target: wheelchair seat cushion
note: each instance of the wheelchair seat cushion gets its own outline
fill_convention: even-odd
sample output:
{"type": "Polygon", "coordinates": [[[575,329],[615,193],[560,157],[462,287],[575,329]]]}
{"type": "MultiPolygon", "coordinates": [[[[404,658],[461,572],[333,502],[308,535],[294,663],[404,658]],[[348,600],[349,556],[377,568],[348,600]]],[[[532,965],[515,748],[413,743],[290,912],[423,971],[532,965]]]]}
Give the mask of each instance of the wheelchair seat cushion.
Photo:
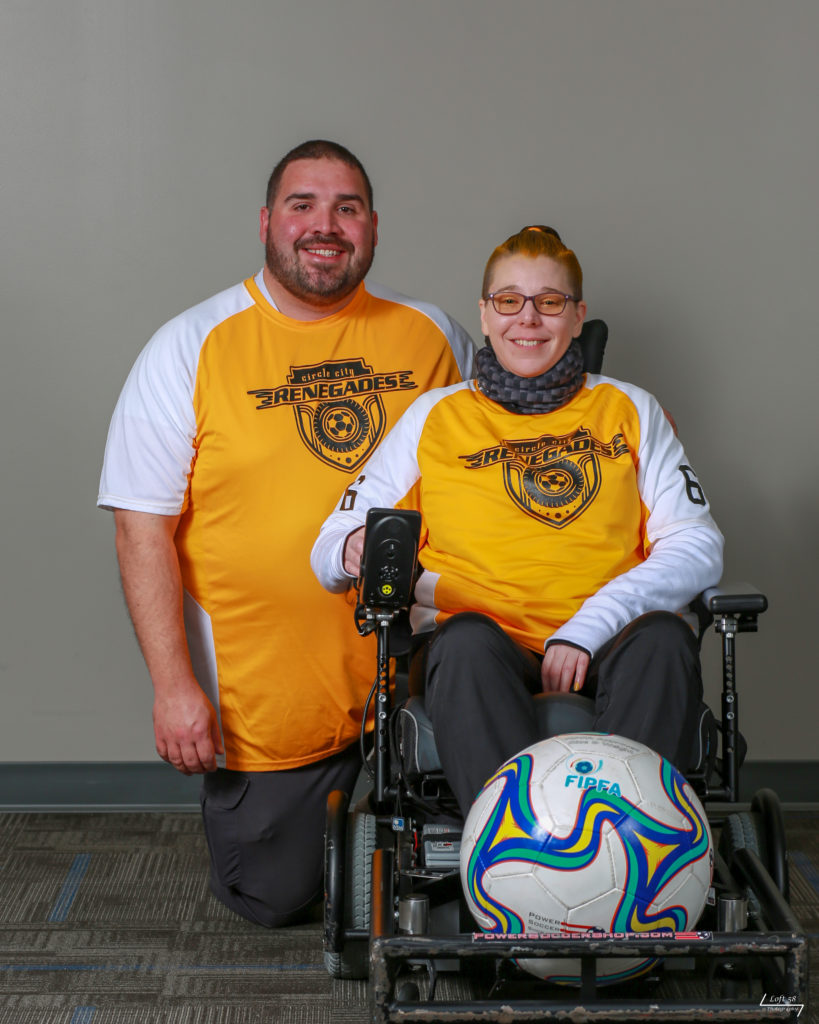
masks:
{"type": "MultiPolygon", "coordinates": [[[[427,774],[441,773],[441,767],[431,723],[425,709],[423,698],[412,695],[398,710],[397,729],[398,747],[404,773],[412,782],[427,774]]],[[[534,696],[534,700],[540,735],[544,739],[565,733],[594,731],[594,704],[591,699],[573,693],[545,693],[534,696]]]]}
{"type": "Polygon", "coordinates": [[[550,692],[534,695],[534,701],[540,736],[544,739],[567,733],[596,731],[594,723],[596,715],[594,700],[576,693],[550,692]]]}
{"type": "Polygon", "coordinates": [[[398,749],[404,773],[412,782],[424,775],[440,772],[441,767],[433,733],[432,725],[426,712],[423,699],[417,696],[412,696],[398,709],[397,729],[398,749]]]}
{"type": "MultiPolygon", "coordinates": [[[[442,770],[431,723],[426,711],[423,697],[411,696],[397,711],[397,731],[398,749],[404,774],[412,783],[425,775],[439,774],[442,770]]],[[[540,734],[543,739],[567,733],[595,731],[594,723],[595,717],[594,702],[589,698],[575,693],[544,693],[533,696],[540,734]]],[[[708,706],[702,703],[690,771],[708,780],[714,767],[718,746],[718,725],[708,706]]],[[[740,736],[741,762],[745,747],[744,740],[740,736]]]]}

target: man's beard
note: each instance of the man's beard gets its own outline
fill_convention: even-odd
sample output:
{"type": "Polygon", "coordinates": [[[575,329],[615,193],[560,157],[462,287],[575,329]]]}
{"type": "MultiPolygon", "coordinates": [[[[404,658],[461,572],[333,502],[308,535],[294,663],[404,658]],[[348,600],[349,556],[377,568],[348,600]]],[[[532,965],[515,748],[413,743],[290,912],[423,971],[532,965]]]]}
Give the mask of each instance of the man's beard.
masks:
{"type": "Polygon", "coordinates": [[[371,243],[366,249],[357,251],[347,242],[320,236],[298,243],[290,256],[279,250],[268,233],[265,249],[267,267],[274,278],[294,296],[315,306],[328,306],[336,303],[354,291],[367,274],[373,261],[374,247],[371,243]],[[341,248],[351,256],[345,266],[309,267],[301,263],[298,256],[298,248],[315,248],[324,245],[341,248]]]}

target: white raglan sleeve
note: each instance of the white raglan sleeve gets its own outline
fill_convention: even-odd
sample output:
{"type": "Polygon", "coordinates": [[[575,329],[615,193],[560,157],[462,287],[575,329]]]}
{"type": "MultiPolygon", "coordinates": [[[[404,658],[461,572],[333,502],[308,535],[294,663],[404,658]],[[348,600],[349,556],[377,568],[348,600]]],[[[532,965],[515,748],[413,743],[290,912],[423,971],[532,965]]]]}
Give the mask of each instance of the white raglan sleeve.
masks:
{"type": "Polygon", "coordinates": [[[723,538],[710,513],[710,506],[680,442],[657,400],[645,391],[619,383],[638,409],[641,435],[638,456],[638,487],[642,501],[649,513],[645,529],[649,553],[645,561],[612,580],[584,602],[576,614],[553,634],[546,643],[568,642],[594,653],[635,618],[649,611],[680,612],[702,590],[719,582],[722,574],[723,538]]]}
{"type": "Polygon", "coordinates": [[[188,480],[195,454],[194,441],[196,431],[193,396],[197,352],[190,352],[171,322],[157,332],[138,357],[126,381],[114,411],[108,434],[97,503],[101,508],[119,508],[164,515],[177,515],[183,508],[188,480]]]}
{"type": "Polygon", "coordinates": [[[452,391],[462,388],[464,383],[445,388],[435,389],[420,396],[406,410],[366,464],[363,472],[344,493],[334,511],[323,524],[311,553],[311,566],[320,583],[332,593],[346,590],[353,578],[343,567],[343,553],[347,537],[365,524],[368,508],[392,508],[409,492],[420,476],[417,453],[425,422],[430,411],[438,401],[452,391]]]}
{"type": "Polygon", "coordinates": [[[184,510],[190,474],[195,460],[197,423],[194,405],[194,392],[202,347],[213,329],[227,318],[252,306],[253,298],[243,284],[237,284],[174,317],[157,331],[139,355],[124,385],[110,424],[97,503],[101,508],[119,508],[174,516],[184,510]]]}

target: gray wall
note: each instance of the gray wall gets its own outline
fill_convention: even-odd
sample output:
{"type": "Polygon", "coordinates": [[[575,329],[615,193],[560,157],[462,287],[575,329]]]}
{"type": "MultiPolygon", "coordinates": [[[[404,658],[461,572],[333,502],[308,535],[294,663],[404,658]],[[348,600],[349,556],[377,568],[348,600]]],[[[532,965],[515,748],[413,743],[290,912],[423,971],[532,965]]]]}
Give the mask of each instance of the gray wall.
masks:
{"type": "Polygon", "coordinates": [[[442,304],[478,337],[477,297],[483,264],[492,246],[527,221],[553,223],[576,249],[584,266],[590,313],[608,319],[612,337],[606,370],[651,389],[673,413],[728,540],[726,577],[751,579],[770,595],[761,633],[744,639],[740,652],[746,730],[755,759],[810,759],[816,756],[814,715],[803,708],[815,688],[812,594],[818,535],[816,286],[818,218],[816,3],[760,0],[505,0],[322,0],[75,0],[6,0],[0,31],[2,374],[2,593],[0,657],[3,685],[1,761],[127,761],[153,758],[149,685],[119,597],[110,516],[93,508],[106,429],[119,388],[138,350],[164,319],[259,268],[257,213],[269,167],[289,147],[313,135],[340,139],[360,155],[375,181],[382,239],[372,276],[386,284],[442,304]]]}

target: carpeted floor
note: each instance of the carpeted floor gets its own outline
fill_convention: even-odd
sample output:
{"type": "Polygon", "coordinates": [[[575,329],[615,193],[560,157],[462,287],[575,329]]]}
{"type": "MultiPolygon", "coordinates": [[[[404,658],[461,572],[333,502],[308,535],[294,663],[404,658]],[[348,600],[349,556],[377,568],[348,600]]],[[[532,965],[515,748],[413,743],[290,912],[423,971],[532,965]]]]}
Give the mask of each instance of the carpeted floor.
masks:
{"type": "MultiPolygon", "coordinates": [[[[231,914],[208,894],[207,856],[198,815],[192,813],[24,813],[0,814],[0,1024],[317,1024],[367,1021],[365,984],[330,980],[323,968],[320,921],[280,931],[262,930],[231,914]]],[[[788,811],[786,817],[791,862],[792,904],[806,932],[813,937],[812,978],[814,1015],[800,1017],[807,1024],[816,1018],[819,921],[819,812],[788,811]]],[[[450,980],[456,998],[460,981],[450,980]]]]}

